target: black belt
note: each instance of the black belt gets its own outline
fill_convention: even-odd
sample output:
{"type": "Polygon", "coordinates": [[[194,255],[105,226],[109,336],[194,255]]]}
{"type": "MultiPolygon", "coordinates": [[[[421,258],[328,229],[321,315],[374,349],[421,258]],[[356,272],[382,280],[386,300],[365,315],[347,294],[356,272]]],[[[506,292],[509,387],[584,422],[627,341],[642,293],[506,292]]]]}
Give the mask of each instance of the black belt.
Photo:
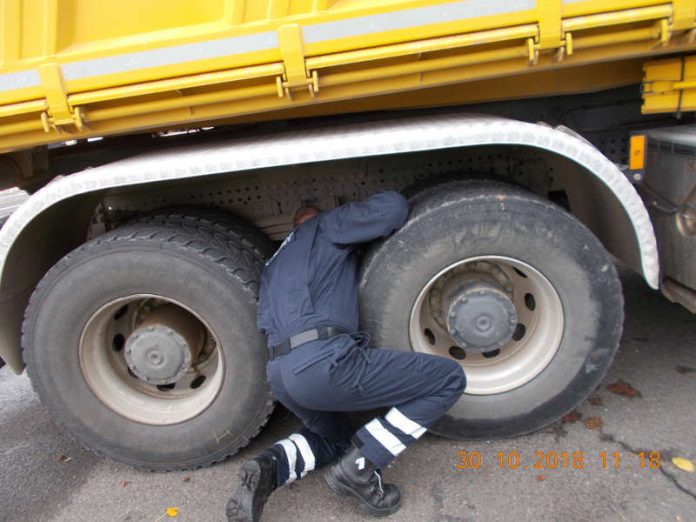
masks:
{"type": "Polygon", "coordinates": [[[293,336],[281,343],[277,345],[270,347],[270,359],[272,360],[286,354],[295,348],[305,343],[316,340],[325,340],[331,337],[345,333],[345,331],[339,328],[330,326],[320,326],[320,327],[304,331],[293,336]]]}

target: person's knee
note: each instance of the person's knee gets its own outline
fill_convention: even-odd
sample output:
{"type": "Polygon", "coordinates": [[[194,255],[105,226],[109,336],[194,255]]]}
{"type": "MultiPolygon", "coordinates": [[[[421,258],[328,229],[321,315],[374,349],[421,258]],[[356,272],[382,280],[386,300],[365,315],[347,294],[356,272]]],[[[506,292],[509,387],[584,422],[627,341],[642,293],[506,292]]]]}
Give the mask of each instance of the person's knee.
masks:
{"type": "Polygon", "coordinates": [[[463,369],[461,365],[455,361],[447,360],[449,367],[449,371],[446,379],[445,380],[447,390],[452,399],[453,404],[463,393],[466,386],[466,377],[463,369]]]}

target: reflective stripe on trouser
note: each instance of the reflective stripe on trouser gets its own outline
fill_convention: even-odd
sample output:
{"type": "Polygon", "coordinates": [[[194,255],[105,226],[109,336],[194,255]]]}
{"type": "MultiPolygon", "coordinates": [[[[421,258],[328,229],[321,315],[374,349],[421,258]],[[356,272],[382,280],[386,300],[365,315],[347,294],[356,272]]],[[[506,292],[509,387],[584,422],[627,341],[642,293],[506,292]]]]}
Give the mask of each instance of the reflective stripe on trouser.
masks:
{"type": "Polygon", "coordinates": [[[277,466],[276,483],[278,487],[302,478],[309,472],[316,468],[321,467],[331,462],[341,454],[348,443],[339,444],[333,443],[304,427],[299,433],[292,434],[287,438],[276,442],[273,446],[280,456],[277,466]]]}
{"type": "Polygon", "coordinates": [[[369,422],[357,432],[356,436],[360,442],[360,447],[364,454],[375,464],[379,467],[383,467],[387,463],[402,452],[406,447],[414,442],[425,433],[426,428],[408,418],[396,408],[392,408],[385,416],[376,418],[369,422]]]}

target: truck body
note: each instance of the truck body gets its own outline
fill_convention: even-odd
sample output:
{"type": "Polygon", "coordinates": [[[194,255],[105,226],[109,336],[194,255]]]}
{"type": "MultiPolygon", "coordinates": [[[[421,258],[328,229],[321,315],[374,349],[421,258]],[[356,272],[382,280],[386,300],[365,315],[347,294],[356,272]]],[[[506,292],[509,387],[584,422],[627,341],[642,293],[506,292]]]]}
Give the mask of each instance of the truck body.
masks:
{"type": "Polygon", "coordinates": [[[469,380],[461,401],[431,430],[454,437],[508,436],[538,429],[572,409],[601,381],[619,344],[623,304],[613,258],[643,275],[648,284],[694,311],[696,271],[687,262],[693,239],[692,148],[688,147],[696,103],[696,0],[393,0],[378,3],[356,0],[230,0],[174,1],[6,0],[0,6],[0,189],[17,187],[33,193],[0,230],[0,356],[18,373],[26,366],[38,393],[58,422],[86,445],[112,458],[151,469],[181,469],[211,464],[237,452],[261,429],[274,404],[263,371],[267,351],[254,325],[259,276],[264,262],[292,228],[292,213],[307,198],[326,210],[384,189],[401,190],[411,198],[411,218],[404,228],[366,252],[361,282],[362,320],[379,346],[431,353],[461,361],[469,380]]]}

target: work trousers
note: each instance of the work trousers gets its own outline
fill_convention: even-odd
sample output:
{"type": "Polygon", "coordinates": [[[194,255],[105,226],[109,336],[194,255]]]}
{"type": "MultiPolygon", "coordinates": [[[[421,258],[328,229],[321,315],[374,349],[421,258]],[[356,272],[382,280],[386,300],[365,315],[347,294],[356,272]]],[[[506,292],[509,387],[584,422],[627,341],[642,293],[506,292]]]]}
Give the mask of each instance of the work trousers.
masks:
{"type": "Polygon", "coordinates": [[[333,461],[348,448],[352,433],[344,413],[390,407],[385,416],[375,418],[359,429],[354,437],[364,456],[379,468],[385,466],[418,438],[457,401],[463,392],[466,382],[463,370],[456,361],[442,357],[412,352],[369,348],[369,338],[364,334],[345,335],[309,342],[268,363],[267,376],[275,397],[304,423],[304,430],[276,443],[273,447],[280,456],[277,481],[278,486],[303,477],[307,472],[333,461]]]}

